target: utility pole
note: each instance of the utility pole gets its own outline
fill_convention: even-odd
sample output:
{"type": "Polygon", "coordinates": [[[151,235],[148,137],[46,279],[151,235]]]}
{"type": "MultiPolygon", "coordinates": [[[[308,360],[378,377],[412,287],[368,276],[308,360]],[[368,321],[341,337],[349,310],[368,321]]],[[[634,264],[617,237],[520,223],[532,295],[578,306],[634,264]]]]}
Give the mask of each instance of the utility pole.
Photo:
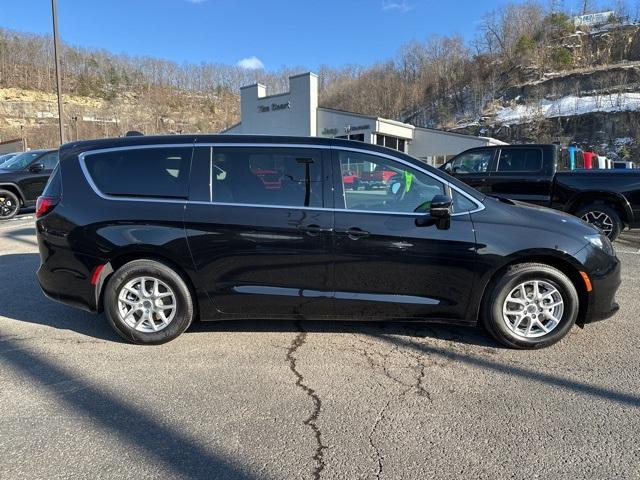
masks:
{"type": "Polygon", "coordinates": [[[51,0],[52,10],[53,32],[53,37],[54,53],[56,77],[57,93],[58,106],[59,124],[60,144],[65,144],[64,125],[63,113],[62,94],[61,73],[59,53],[58,23],[57,18],[57,0],[51,0]]]}

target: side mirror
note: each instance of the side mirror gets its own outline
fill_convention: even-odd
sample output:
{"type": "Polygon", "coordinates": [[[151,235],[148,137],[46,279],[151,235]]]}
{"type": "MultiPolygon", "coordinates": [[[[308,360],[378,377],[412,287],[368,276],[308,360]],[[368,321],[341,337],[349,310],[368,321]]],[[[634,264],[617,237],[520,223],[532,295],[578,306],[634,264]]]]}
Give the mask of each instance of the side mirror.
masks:
{"type": "Polygon", "coordinates": [[[415,222],[416,226],[421,227],[425,227],[435,225],[438,229],[443,230],[449,229],[450,225],[450,220],[452,212],[452,198],[447,195],[436,195],[432,200],[428,215],[425,215],[416,219],[415,222]]]}
{"type": "Polygon", "coordinates": [[[30,173],[38,173],[44,170],[44,164],[38,162],[29,166],[29,169],[28,169],[30,173]]]}
{"type": "Polygon", "coordinates": [[[449,218],[452,213],[452,198],[447,195],[437,195],[432,199],[429,213],[431,217],[439,219],[445,218],[449,218]]]}

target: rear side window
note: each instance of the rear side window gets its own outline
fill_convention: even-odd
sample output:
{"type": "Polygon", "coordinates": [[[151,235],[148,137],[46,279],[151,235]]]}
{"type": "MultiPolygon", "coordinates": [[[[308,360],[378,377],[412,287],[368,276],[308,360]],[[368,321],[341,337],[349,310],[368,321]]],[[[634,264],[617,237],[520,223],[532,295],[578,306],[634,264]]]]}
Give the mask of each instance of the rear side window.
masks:
{"type": "Polygon", "coordinates": [[[497,172],[538,172],[542,170],[542,149],[537,149],[520,148],[516,149],[501,150],[497,168],[497,172]]]}
{"type": "Polygon", "coordinates": [[[322,159],[320,151],[311,149],[287,148],[250,148],[235,147],[231,148],[213,148],[211,155],[212,198],[213,202],[271,206],[322,207],[322,159]]]}
{"type": "Polygon", "coordinates": [[[85,163],[89,174],[98,189],[105,194],[117,196],[157,197],[176,198],[186,198],[188,194],[188,182],[190,170],[192,151],[192,146],[187,147],[145,148],[113,151],[101,153],[90,154],[85,157],[85,163]]]}
{"type": "Polygon", "coordinates": [[[61,198],[62,194],[62,182],[60,169],[59,165],[56,165],[54,170],[51,175],[43,191],[42,196],[61,198]]]}

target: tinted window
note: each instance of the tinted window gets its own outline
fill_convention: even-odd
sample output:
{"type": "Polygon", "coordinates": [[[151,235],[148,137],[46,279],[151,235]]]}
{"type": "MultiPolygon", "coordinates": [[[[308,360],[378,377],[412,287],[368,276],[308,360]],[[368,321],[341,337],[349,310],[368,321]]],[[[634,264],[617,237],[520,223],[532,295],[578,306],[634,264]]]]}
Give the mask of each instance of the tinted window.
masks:
{"type": "Polygon", "coordinates": [[[58,153],[57,151],[51,152],[41,157],[36,161],[43,164],[45,170],[51,170],[55,167],[58,162],[58,153]]]}
{"type": "Polygon", "coordinates": [[[85,156],[86,165],[92,179],[101,192],[112,195],[155,197],[186,198],[188,191],[188,182],[192,148],[149,148],[125,150],[92,154],[85,156]]]}
{"type": "Polygon", "coordinates": [[[352,152],[340,151],[338,155],[342,176],[344,203],[337,207],[355,210],[407,213],[429,210],[431,201],[435,195],[444,194],[444,187],[441,182],[430,176],[397,162],[376,156],[352,152]]]}
{"type": "Polygon", "coordinates": [[[519,148],[517,149],[502,150],[500,154],[497,170],[499,172],[539,172],[542,168],[542,149],[535,149],[519,148]]]}
{"type": "Polygon", "coordinates": [[[214,201],[224,203],[250,204],[271,206],[317,207],[322,207],[322,167],[321,152],[313,149],[283,148],[239,148],[214,148],[212,156],[212,196],[214,201]]]}
{"type": "Polygon", "coordinates": [[[486,173],[489,169],[490,163],[493,156],[493,150],[485,150],[483,151],[476,151],[462,154],[457,157],[450,163],[451,167],[449,171],[454,174],[462,175],[467,174],[477,174],[486,173]]]}
{"type": "Polygon", "coordinates": [[[452,189],[453,211],[455,213],[459,213],[468,212],[477,209],[478,207],[475,203],[470,200],[455,190],[452,189]]]}
{"type": "Polygon", "coordinates": [[[60,168],[57,164],[49,179],[46,185],[42,194],[44,196],[61,197],[62,193],[62,184],[60,168]]]}

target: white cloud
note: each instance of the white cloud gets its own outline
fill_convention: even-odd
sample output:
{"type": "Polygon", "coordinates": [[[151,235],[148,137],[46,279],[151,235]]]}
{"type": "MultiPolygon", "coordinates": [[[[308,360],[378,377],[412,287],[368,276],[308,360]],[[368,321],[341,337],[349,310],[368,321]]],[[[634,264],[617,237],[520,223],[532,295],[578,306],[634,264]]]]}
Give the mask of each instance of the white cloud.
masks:
{"type": "Polygon", "coordinates": [[[184,0],[187,2],[193,4],[200,4],[205,2],[208,0],[184,0]]]}
{"type": "Polygon", "coordinates": [[[244,69],[248,69],[252,70],[259,69],[264,69],[264,64],[260,59],[255,56],[251,56],[242,59],[237,62],[236,65],[244,69]]]}
{"type": "Polygon", "coordinates": [[[411,6],[406,0],[396,1],[390,0],[386,0],[382,2],[382,11],[393,11],[402,13],[406,13],[410,11],[414,8],[412,4],[411,6]]]}

